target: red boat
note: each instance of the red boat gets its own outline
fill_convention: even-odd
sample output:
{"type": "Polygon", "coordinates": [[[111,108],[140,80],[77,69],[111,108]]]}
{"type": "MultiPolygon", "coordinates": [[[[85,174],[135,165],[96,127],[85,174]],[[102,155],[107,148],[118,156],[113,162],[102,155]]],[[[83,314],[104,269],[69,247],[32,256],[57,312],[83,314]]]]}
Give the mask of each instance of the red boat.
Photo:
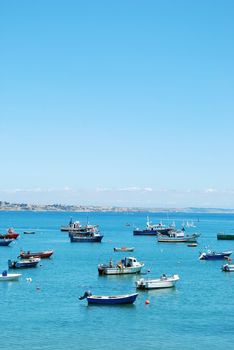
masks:
{"type": "Polygon", "coordinates": [[[35,257],[43,259],[48,258],[50,258],[52,255],[54,251],[52,250],[50,250],[48,251],[35,252],[27,251],[28,252],[22,251],[20,253],[20,258],[24,258],[27,259],[31,257],[35,257]]]}
{"type": "Polygon", "coordinates": [[[0,233],[0,238],[13,239],[18,239],[16,238],[20,235],[19,234],[15,232],[11,227],[10,229],[8,229],[7,233],[3,235],[1,234],[0,233]]]}

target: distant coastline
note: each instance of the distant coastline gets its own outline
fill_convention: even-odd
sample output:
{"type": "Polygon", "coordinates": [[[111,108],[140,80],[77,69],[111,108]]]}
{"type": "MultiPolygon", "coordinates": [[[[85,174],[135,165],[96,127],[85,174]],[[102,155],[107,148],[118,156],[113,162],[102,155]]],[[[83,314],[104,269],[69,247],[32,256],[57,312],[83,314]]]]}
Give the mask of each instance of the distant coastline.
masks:
{"type": "Polygon", "coordinates": [[[51,204],[42,205],[38,204],[15,203],[11,203],[4,201],[0,201],[0,211],[34,211],[45,212],[43,211],[58,212],[124,212],[146,212],[157,213],[161,212],[172,213],[207,213],[234,214],[234,209],[220,208],[202,208],[196,207],[174,208],[163,208],[131,207],[104,206],[78,205],[51,204]]]}

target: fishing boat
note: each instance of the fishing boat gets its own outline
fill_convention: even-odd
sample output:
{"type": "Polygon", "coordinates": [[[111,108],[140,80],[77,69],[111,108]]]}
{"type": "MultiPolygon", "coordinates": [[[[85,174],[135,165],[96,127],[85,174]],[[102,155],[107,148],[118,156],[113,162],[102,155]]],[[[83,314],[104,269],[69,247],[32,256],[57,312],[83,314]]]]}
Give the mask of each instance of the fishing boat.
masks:
{"type": "Polygon", "coordinates": [[[12,269],[30,268],[36,267],[41,260],[40,258],[28,258],[30,259],[14,260],[8,260],[8,267],[12,269]]]}
{"type": "Polygon", "coordinates": [[[60,228],[61,231],[70,232],[85,232],[92,231],[93,229],[98,227],[98,225],[89,225],[91,224],[83,225],[79,222],[81,221],[74,221],[73,222],[72,217],[68,225],[62,225],[60,228]]]}
{"type": "Polygon", "coordinates": [[[142,268],[144,267],[144,263],[140,262],[138,262],[136,258],[132,257],[127,257],[116,263],[116,265],[113,264],[112,260],[110,260],[109,264],[99,264],[98,267],[98,271],[100,275],[114,275],[129,274],[133,274],[140,273],[142,268]]]}
{"type": "Polygon", "coordinates": [[[0,282],[5,281],[17,281],[21,275],[22,274],[9,274],[6,270],[1,273],[3,274],[0,274],[0,282]]]}
{"type": "Polygon", "coordinates": [[[0,238],[0,246],[9,246],[9,244],[11,244],[14,240],[15,239],[10,239],[0,238]]]}
{"type": "Polygon", "coordinates": [[[46,258],[50,258],[54,252],[53,250],[49,250],[47,251],[32,252],[30,251],[24,252],[26,251],[21,251],[19,257],[25,259],[31,258],[31,257],[44,259],[46,258]]]}
{"type": "Polygon", "coordinates": [[[88,304],[105,305],[112,305],[129,304],[133,304],[135,301],[139,293],[121,295],[107,296],[101,296],[91,295],[93,294],[89,292],[85,292],[84,295],[79,298],[81,300],[86,298],[88,302],[88,304]]]}
{"type": "Polygon", "coordinates": [[[215,252],[213,251],[208,250],[207,252],[201,252],[199,258],[201,260],[219,260],[228,258],[232,253],[232,251],[215,252]]]}
{"type": "Polygon", "coordinates": [[[153,289],[170,288],[175,286],[176,282],[180,279],[178,275],[166,276],[168,275],[163,274],[160,278],[154,279],[145,279],[143,278],[135,282],[138,289],[153,289]]]}
{"type": "Polygon", "coordinates": [[[168,236],[160,235],[157,237],[157,241],[160,243],[197,243],[197,238],[201,235],[194,233],[196,234],[188,235],[184,235],[184,232],[182,231],[172,231],[168,236]]]}
{"type": "Polygon", "coordinates": [[[94,233],[75,233],[69,232],[70,242],[75,243],[73,242],[84,243],[99,243],[102,241],[103,235],[101,235],[98,233],[92,232],[94,233]]]}
{"type": "Polygon", "coordinates": [[[133,230],[133,235],[143,235],[154,236],[160,234],[166,235],[174,229],[174,227],[173,225],[168,227],[161,223],[156,224],[152,224],[152,223],[149,219],[149,217],[147,217],[146,228],[144,229],[137,228],[133,230]]]}
{"type": "Polygon", "coordinates": [[[227,264],[223,265],[221,269],[223,270],[221,271],[228,272],[234,272],[234,264],[227,264]]]}
{"type": "Polygon", "coordinates": [[[134,251],[134,247],[115,247],[112,249],[116,252],[133,252],[134,251]]]}

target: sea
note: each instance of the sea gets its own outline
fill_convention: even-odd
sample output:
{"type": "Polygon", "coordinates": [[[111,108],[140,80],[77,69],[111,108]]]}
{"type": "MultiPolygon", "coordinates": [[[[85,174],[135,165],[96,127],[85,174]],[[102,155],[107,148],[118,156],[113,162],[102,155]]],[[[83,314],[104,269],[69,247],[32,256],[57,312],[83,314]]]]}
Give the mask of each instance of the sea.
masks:
{"type": "Polygon", "coordinates": [[[199,252],[207,248],[215,251],[230,250],[234,251],[234,241],[217,241],[217,233],[221,232],[234,234],[234,215],[230,214],[142,213],[126,213],[104,212],[98,213],[44,212],[0,212],[0,232],[5,233],[10,226],[21,235],[10,247],[0,247],[0,271],[7,269],[7,259],[16,259],[21,249],[35,251],[54,249],[54,254],[51,259],[42,260],[37,268],[20,270],[22,275],[19,281],[11,282],[0,282],[1,337],[0,350],[60,350],[65,349],[96,350],[119,350],[126,349],[137,350],[148,349],[171,350],[200,349],[213,350],[234,349],[234,273],[221,272],[221,267],[226,261],[199,261],[199,252]],[[137,275],[109,276],[98,276],[97,265],[111,260],[118,261],[126,256],[133,256],[145,263],[144,273],[142,277],[159,277],[163,274],[177,274],[181,277],[175,288],[163,290],[140,291],[137,300],[133,305],[111,306],[88,306],[86,300],[79,300],[79,296],[83,295],[86,290],[98,295],[113,295],[126,294],[135,292],[135,281],[142,276],[137,275]],[[187,233],[200,232],[198,247],[189,247],[185,244],[173,244],[157,243],[156,237],[133,236],[133,228],[146,226],[147,215],[155,223],[162,222],[170,225],[173,221],[179,229],[183,222],[193,222],[193,227],[186,228],[187,233]],[[84,224],[97,224],[104,237],[102,243],[70,243],[67,232],[60,232],[60,226],[68,224],[71,218],[84,224]],[[114,252],[113,248],[122,246],[136,247],[133,253],[114,252]],[[23,231],[36,231],[31,235],[25,235],[23,231]]]}

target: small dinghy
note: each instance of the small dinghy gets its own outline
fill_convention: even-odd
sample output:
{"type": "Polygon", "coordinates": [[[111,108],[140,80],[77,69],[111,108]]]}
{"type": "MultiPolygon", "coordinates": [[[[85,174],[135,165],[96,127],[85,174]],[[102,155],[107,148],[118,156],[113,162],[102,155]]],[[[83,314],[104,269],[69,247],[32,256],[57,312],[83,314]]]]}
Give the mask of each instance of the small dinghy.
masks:
{"type": "Polygon", "coordinates": [[[91,295],[93,294],[89,292],[85,292],[84,295],[79,298],[81,300],[82,300],[86,298],[88,302],[88,304],[105,305],[115,305],[126,304],[130,304],[134,303],[138,295],[138,293],[122,295],[106,296],[101,296],[91,295]]]}
{"type": "Polygon", "coordinates": [[[197,247],[199,245],[196,243],[190,243],[186,245],[189,247],[197,247]]]}
{"type": "Polygon", "coordinates": [[[116,252],[133,252],[134,251],[134,247],[115,247],[112,249],[116,252]]]}
{"type": "Polygon", "coordinates": [[[27,234],[35,234],[35,231],[25,231],[22,233],[27,234]]]}
{"type": "Polygon", "coordinates": [[[3,274],[0,274],[0,281],[17,281],[21,275],[22,274],[9,274],[6,270],[1,273],[3,274]]]}
{"type": "Polygon", "coordinates": [[[180,279],[178,275],[166,276],[168,275],[163,274],[160,278],[154,279],[143,279],[143,278],[135,282],[138,289],[153,289],[170,288],[175,286],[176,282],[180,279]]]}

